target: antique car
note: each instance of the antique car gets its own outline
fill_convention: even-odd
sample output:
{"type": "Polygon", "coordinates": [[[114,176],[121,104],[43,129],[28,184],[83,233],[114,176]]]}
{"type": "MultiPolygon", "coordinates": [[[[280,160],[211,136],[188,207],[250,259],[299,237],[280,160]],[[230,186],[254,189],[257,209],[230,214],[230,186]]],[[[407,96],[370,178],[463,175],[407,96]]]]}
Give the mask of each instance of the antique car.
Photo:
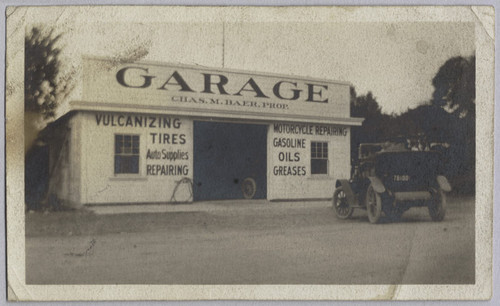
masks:
{"type": "Polygon", "coordinates": [[[451,191],[451,187],[446,177],[442,175],[440,169],[442,165],[439,152],[431,151],[410,151],[402,144],[374,143],[372,144],[360,144],[358,163],[353,166],[351,179],[340,179],[336,181],[336,187],[333,197],[333,207],[338,218],[347,219],[351,217],[354,208],[366,209],[370,223],[379,223],[383,212],[390,220],[398,220],[404,212],[412,207],[428,207],[429,214],[433,221],[442,221],[446,211],[446,192],[451,191]]]}

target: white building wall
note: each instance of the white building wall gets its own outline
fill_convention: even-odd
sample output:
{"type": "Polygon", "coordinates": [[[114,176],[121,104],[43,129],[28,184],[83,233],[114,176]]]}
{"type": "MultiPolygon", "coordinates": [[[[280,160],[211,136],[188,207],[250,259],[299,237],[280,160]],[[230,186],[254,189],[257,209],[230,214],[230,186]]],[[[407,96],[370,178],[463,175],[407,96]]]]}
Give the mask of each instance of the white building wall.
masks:
{"type": "Polygon", "coordinates": [[[82,200],[83,204],[120,203],[143,203],[192,202],[192,187],[189,182],[193,180],[193,123],[191,119],[165,115],[128,113],[82,112],[81,117],[82,131],[81,135],[82,165],[82,200]],[[115,134],[138,135],[140,140],[139,174],[115,174],[114,164],[115,152],[115,134]],[[158,120],[170,120],[170,127],[164,125],[162,121],[158,127],[158,120]],[[136,117],[142,118],[141,126],[135,123],[136,117]],[[151,118],[156,118],[154,123],[151,118]],[[144,125],[148,121],[147,127],[144,125]]]}
{"type": "Polygon", "coordinates": [[[270,125],[268,136],[268,200],[293,199],[312,199],[331,198],[333,194],[336,180],[350,177],[350,128],[346,126],[303,124],[296,124],[276,123],[270,125]],[[311,174],[311,141],[328,142],[328,174],[311,174]],[[280,125],[284,127],[296,127],[294,132],[285,132],[285,128],[280,132],[274,129],[280,125]]]}
{"type": "Polygon", "coordinates": [[[46,138],[49,145],[49,180],[48,199],[51,205],[61,205],[76,208],[81,205],[81,194],[80,190],[81,184],[80,177],[81,179],[81,159],[80,161],[81,151],[79,146],[80,140],[81,128],[79,124],[80,122],[77,115],[63,119],[67,120],[57,128],[53,128],[51,136],[46,138]]]}
{"type": "Polygon", "coordinates": [[[267,198],[271,200],[284,199],[311,199],[328,198],[332,196],[336,179],[350,177],[350,126],[361,125],[361,119],[349,117],[350,83],[275,74],[175,64],[148,62],[119,62],[102,58],[86,58],[83,62],[83,71],[80,102],[76,100],[69,103],[69,112],[75,115],[67,122],[71,132],[71,141],[65,159],[60,161],[60,169],[56,170],[61,188],[55,191],[68,202],[91,204],[192,202],[193,198],[192,190],[193,172],[193,118],[249,123],[269,124],[267,152],[267,198]],[[135,135],[140,137],[139,173],[115,173],[115,134],[135,135]],[[311,174],[311,145],[313,141],[328,142],[328,168],[326,174],[311,174]],[[161,126],[154,124],[144,126],[141,118],[137,124],[136,116],[168,120],[169,124],[161,126]],[[308,132],[289,130],[275,131],[275,124],[286,126],[306,126],[308,132]],[[276,137],[295,142],[300,139],[300,145],[286,146],[275,143],[276,137]]]}
{"type": "MultiPolygon", "coordinates": [[[[130,113],[80,112],[72,120],[72,135],[75,142],[72,147],[82,154],[72,153],[72,164],[82,169],[74,174],[81,173],[81,179],[74,178],[70,179],[75,186],[80,188],[81,204],[151,203],[192,202],[193,158],[193,120],[189,118],[164,115],[151,115],[130,113]],[[114,174],[115,134],[140,135],[139,174],[114,174]],[[158,127],[156,122],[153,127],[126,126],[127,117],[135,121],[135,116],[170,119],[170,127],[158,127]],[[172,172],[167,169],[171,166],[183,166],[184,172],[172,172]],[[185,159],[172,160],[173,156],[181,156],[185,159]],[[160,134],[162,138],[162,143],[157,142],[160,134]],[[168,137],[163,142],[165,133],[168,137]]],[[[336,179],[350,177],[350,128],[346,126],[282,123],[269,124],[267,156],[268,161],[267,196],[268,200],[293,199],[323,199],[332,197],[336,179]],[[311,141],[328,142],[328,174],[311,174],[311,141]],[[285,126],[301,127],[301,131],[286,132],[285,126]],[[282,126],[281,132],[275,130],[277,124],[282,126]]]]}

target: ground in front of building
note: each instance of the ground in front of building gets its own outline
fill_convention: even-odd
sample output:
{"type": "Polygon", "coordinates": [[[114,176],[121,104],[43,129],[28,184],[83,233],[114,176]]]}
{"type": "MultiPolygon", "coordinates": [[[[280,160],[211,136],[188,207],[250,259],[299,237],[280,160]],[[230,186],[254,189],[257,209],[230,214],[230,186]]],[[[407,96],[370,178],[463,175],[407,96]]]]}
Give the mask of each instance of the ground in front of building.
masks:
{"type": "Polygon", "coordinates": [[[329,201],[308,202],[222,201],[132,209],[127,213],[117,207],[106,210],[41,213],[26,213],[26,279],[28,284],[467,284],[474,283],[474,269],[475,263],[474,198],[449,197],[447,216],[443,222],[432,222],[425,208],[413,208],[405,214],[400,222],[373,225],[368,222],[365,211],[357,210],[351,220],[337,220],[329,201]]]}

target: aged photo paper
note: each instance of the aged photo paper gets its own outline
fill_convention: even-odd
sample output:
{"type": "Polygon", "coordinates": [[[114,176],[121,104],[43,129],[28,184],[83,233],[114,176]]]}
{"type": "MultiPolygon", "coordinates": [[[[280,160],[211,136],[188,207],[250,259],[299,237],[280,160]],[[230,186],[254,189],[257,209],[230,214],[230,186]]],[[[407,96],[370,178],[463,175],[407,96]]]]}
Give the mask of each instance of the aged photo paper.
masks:
{"type": "Polygon", "coordinates": [[[8,299],[12,301],[106,300],[486,300],[492,295],[494,53],[494,8],[489,6],[379,7],[197,7],[171,6],[11,6],[6,9],[6,210],[8,299]]]}

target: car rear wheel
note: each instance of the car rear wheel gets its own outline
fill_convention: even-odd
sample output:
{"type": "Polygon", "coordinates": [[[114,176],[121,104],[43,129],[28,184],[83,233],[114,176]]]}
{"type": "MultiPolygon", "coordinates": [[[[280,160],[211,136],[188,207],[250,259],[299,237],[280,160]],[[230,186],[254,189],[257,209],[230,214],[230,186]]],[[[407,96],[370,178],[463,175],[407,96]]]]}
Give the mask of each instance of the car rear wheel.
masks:
{"type": "Polygon", "coordinates": [[[353,208],[349,206],[348,200],[346,195],[342,187],[338,187],[335,191],[333,197],[333,207],[338,218],[341,219],[347,219],[351,217],[353,212],[353,208]]]}
{"type": "Polygon", "coordinates": [[[430,216],[433,221],[441,221],[444,219],[446,211],[446,196],[444,192],[440,189],[438,190],[433,190],[431,199],[428,203],[428,208],[430,216]]]}
{"type": "Polygon", "coordinates": [[[368,214],[368,218],[371,224],[372,223],[378,223],[380,220],[382,209],[382,203],[380,195],[376,192],[372,186],[373,185],[370,185],[367,190],[365,203],[368,214]]]}

